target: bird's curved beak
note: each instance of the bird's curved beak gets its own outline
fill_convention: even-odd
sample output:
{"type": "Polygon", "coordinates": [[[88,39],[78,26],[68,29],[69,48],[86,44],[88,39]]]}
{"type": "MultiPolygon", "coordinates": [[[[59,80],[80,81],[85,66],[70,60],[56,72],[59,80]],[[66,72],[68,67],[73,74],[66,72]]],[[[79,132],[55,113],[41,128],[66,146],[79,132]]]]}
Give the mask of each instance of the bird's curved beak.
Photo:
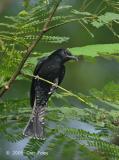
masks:
{"type": "Polygon", "coordinates": [[[77,57],[73,55],[69,56],[68,54],[67,57],[68,59],[78,61],[79,60],[78,57],[77,57]]]}
{"type": "Polygon", "coordinates": [[[66,51],[67,51],[67,53],[68,53],[67,56],[66,56],[68,60],[75,60],[75,61],[78,61],[79,60],[78,57],[75,56],[74,55],[72,55],[72,53],[67,49],[66,51]],[[68,54],[70,54],[68,55],[68,54]]]}

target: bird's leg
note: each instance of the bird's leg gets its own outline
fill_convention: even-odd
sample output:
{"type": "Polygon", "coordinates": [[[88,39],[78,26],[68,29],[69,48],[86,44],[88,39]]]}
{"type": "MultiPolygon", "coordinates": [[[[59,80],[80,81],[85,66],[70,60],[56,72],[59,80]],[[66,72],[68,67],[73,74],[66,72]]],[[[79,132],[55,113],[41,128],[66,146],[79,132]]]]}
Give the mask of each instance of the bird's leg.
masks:
{"type": "Polygon", "coordinates": [[[54,93],[57,88],[58,82],[59,82],[57,77],[53,82],[54,83],[50,89],[50,90],[48,94],[50,95],[54,93]]]}

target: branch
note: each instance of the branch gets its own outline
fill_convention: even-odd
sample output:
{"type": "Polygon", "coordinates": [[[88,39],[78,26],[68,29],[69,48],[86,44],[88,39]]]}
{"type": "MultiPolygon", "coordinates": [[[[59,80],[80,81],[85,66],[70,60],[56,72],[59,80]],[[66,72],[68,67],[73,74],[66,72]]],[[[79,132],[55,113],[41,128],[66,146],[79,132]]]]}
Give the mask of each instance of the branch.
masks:
{"type": "Polygon", "coordinates": [[[79,96],[64,88],[52,82],[41,77],[37,75],[38,76],[28,74],[21,72],[22,75],[27,78],[32,78],[30,77],[34,78],[33,77],[36,79],[41,80],[47,83],[55,86],[61,90],[67,93],[69,93],[67,94],[76,98],[82,102],[88,105],[90,104],[87,102],[79,96]]]}
{"type": "Polygon", "coordinates": [[[0,4],[0,14],[1,14],[12,4],[10,3],[14,3],[10,0],[6,0],[8,1],[1,1],[0,4]]]}
{"type": "Polygon", "coordinates": [[[41,39],[42,39],[43,35],[49,30],[47,30],[50,23],[52,19],[52,18],[54,15],[61,1],[62,0],[58,0],[58,1],[54,7],[49,15],[48,19],[44,25],[42,31],[40,32],[39,33],[37,37],[28,48],[25,54],[18,67],[17,70],[16,70],[11,78],[7,83],[0,91],[0,98],[11,86],[13,82],[14,84],[14,82],[16,78],[20,73],[20,72],[24,65],[26,61],[32,52],[33,50],[41,39]]]}
{"type": "Polygon", "coordinates": [[[78,19],[70,19],[72,20],[68,20],[64,22],[57,24],[46,29],[48,30],[45,31],[49,31],[53,29],[61,26],[67,24],[71,22],[75,22],[80,20],[78,19]]]}

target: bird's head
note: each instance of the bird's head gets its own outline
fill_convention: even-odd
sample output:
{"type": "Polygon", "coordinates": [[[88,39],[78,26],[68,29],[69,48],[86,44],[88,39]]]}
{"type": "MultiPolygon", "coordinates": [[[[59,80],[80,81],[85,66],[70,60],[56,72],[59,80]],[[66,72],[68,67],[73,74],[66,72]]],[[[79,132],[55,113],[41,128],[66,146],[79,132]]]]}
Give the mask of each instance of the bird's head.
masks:
{"type": "Polygon", "coordinates": [[[71,52],[66,49],[59,49],[55,51],[54,54],[60,57],[64,63],[65,62],[70,60],[74,60],[78,61],[78,57],[75,56],[70,53],[71,52]]]}

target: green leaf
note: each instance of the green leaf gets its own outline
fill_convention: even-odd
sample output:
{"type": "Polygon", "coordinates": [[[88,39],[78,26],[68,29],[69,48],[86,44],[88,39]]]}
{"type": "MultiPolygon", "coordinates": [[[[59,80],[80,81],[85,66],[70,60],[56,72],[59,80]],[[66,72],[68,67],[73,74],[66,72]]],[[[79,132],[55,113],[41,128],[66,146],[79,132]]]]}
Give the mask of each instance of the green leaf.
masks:
{"type": "Polygon", "coordinates": [[[118,20],[119,20],[119,14],[108,12],[103,15],[97,17],[99,18],[91,23],[94,27],[98,28],[104,26],[102,25],[108,24],[113,21],[118,20]]]}
{"type": "Polygon", "coordinates": [[[87,56],[94,57],[102,55],[112,55],[117,54],[115,55],[119,54],[119,43],[114,43],[116,44],[102,44],[90,45],[82,47],[77,47],[68,49],[75,55],[82,55],[87,56]]]}
{"type": "Polygon", "coordinates": [[[93,15],[91,13],[87,12],[81,12],[73,9],[72,12],[73,14],[77,15],[81,15],[88,16],[93,15]]]}
{"type": "Polygon", "coordinates": [[[19,16],[23,17],[28,16],[28,12],[27,12],[24,10],[22,10],[19,14],[19,16]]]}

